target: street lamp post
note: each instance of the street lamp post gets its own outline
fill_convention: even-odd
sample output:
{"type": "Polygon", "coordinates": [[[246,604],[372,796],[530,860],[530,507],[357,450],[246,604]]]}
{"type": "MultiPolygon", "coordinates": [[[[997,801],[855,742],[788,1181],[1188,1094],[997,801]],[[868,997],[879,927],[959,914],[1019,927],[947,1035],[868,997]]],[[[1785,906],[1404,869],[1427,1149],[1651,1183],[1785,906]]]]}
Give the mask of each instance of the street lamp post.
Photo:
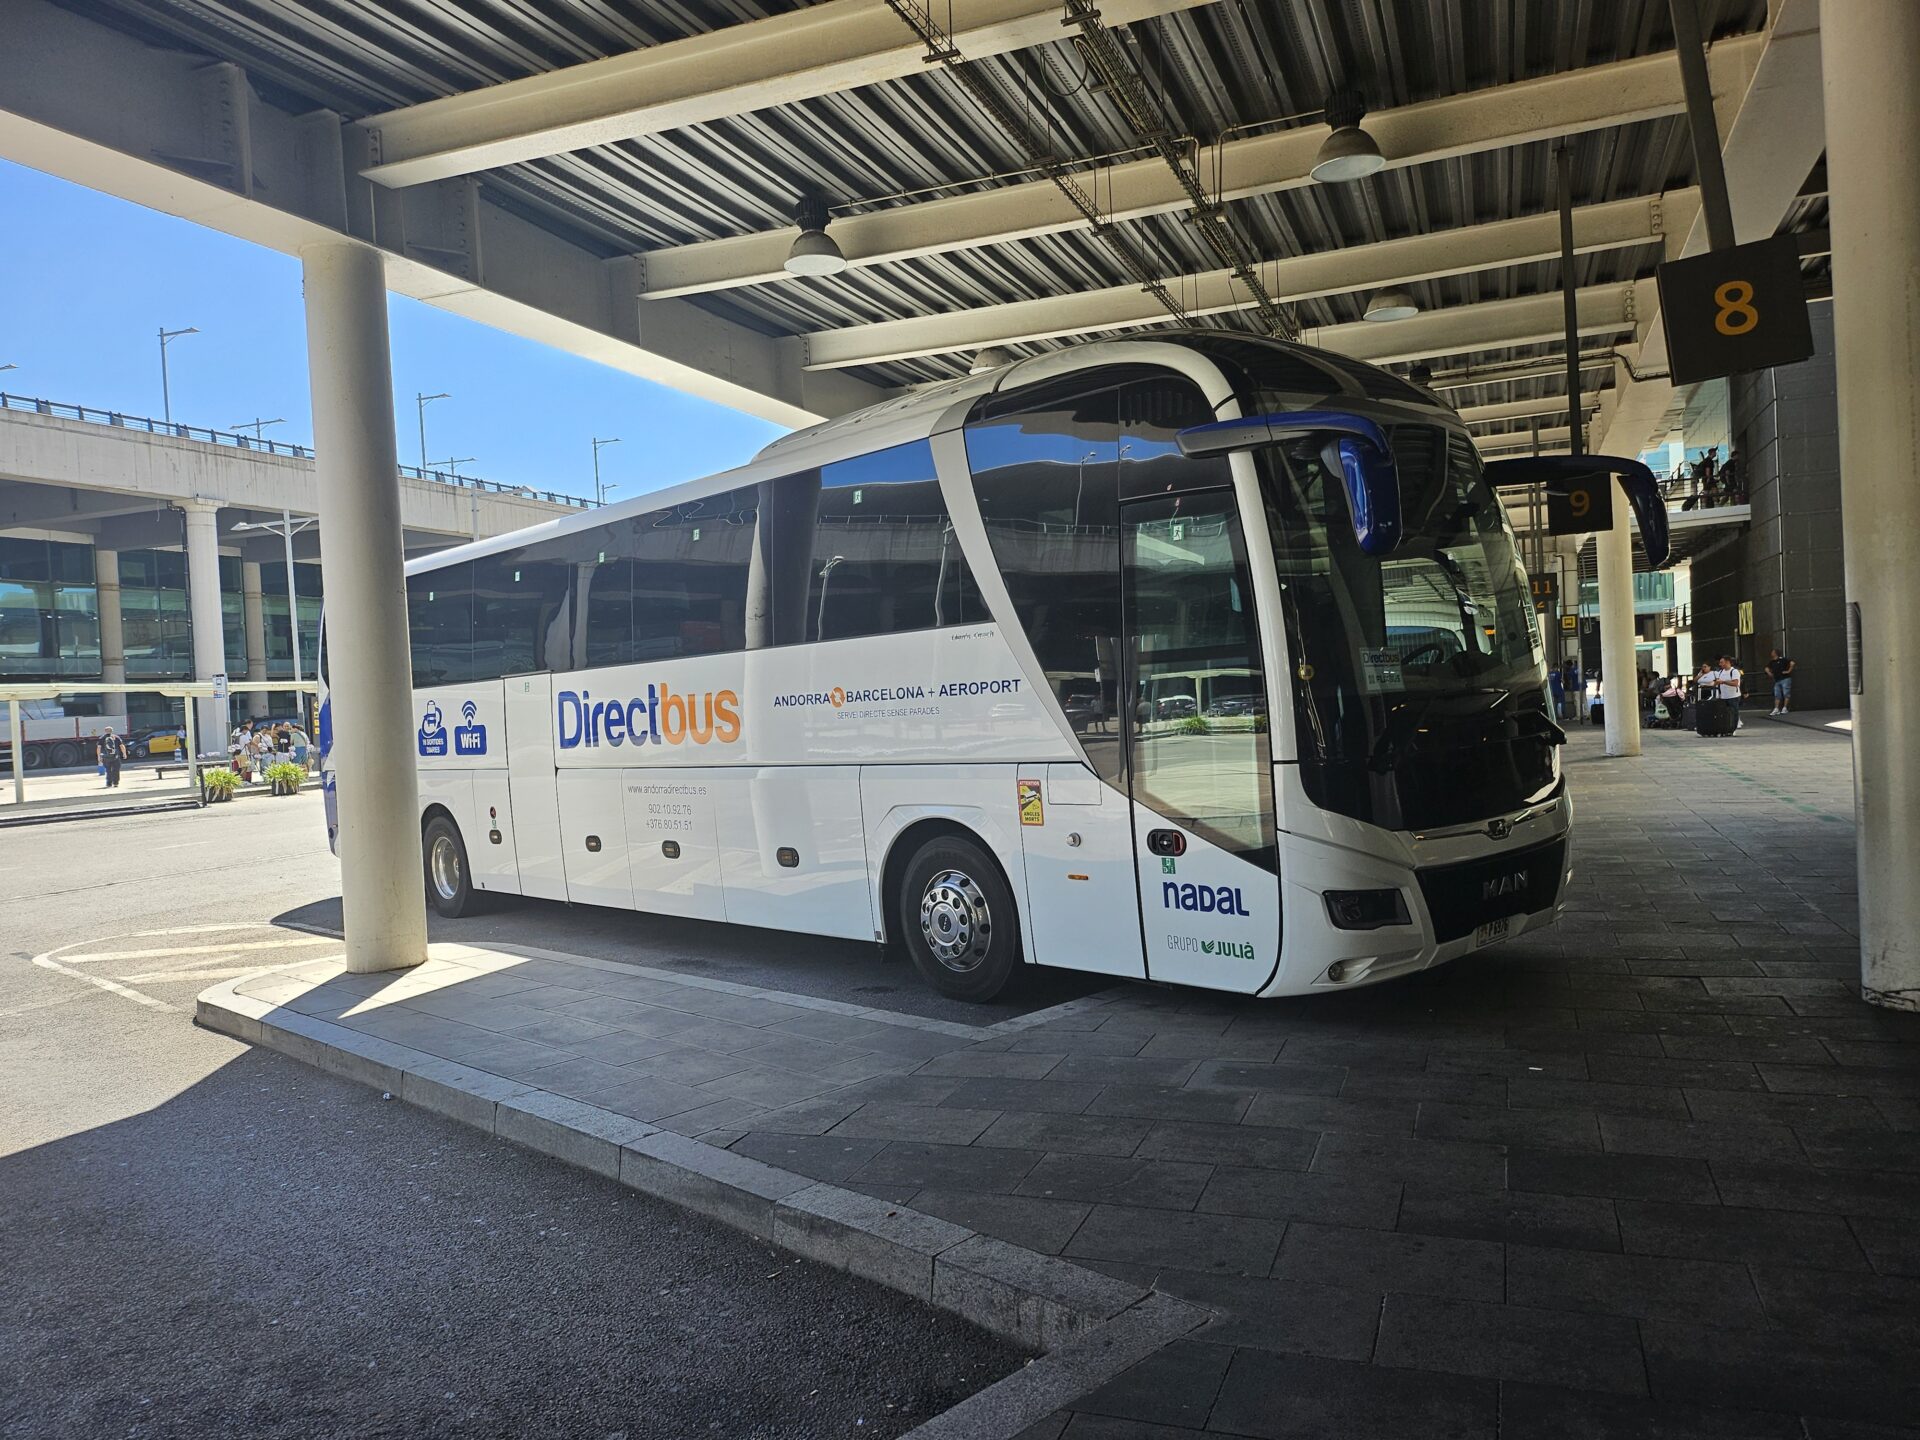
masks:
{"type": "MultiPolygon", "coordinates": [[[[265,531],[282,535],[287,576],[290,631],[294,683],[297,688],[304,683],[298,616],[298,596],[292,542],[293,535],[314,525],[316,521],[311,516],[294,523],[288,509],[283,508],[281,522],[239,522],[230,527],[233,532],[265,531]]],[[[305,703],[302,699],[301,710],[305,718],[305,703]]]]}
{"type": "Polygon", "coordinates": [[[599,453],[602,447],[616,443],[621,443],[618,437],[606,439],[596,438],[592,439],[594,470],[594,477],[597,503],[604,506],[606,502],[606,493],[618,485],[603,485],[600,476],[599,453]]]}
{"type": "Polygon", "coordinates": [[[257,419],[247,422],[234,422],[233,428],[236,433],[243,430],[253,430],[257,444],[262,441],[262,431],[268,426],[287,423],[281,417],[272,419],[257,419]]]}
{"type": "Polygon", "coordinates": [[[167,359],[167,347],[171,340],[180,336],[199,333],[196,326],[172,330],[162,327],[158,330],[163,390],[163,415],[166,422],[171,426],[170,393],[167,359]]]}
{"type": "Polygon", "coordinates": [[[419,431],[420,466],[424,473],[428,464],[424,415],[426,406],[437,399],[452,398],[449,392],[442,392],[434,394],[417,393],[416,397],[419,431]]]}

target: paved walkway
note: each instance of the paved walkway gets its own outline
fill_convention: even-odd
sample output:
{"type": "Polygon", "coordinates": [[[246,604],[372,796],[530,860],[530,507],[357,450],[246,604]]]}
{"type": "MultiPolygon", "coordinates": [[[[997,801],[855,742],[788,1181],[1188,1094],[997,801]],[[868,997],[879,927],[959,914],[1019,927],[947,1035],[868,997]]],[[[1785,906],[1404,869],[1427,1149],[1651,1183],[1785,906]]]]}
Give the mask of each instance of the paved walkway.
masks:
{"type": "Polygon", "coordinates": [[[1069,1262],[1049,1278],[1097,1270],[1119,1285],[1086,1311],[1111,1316],[1147,1293],[1191,1302],[1205,1323],[1036,1420],[1040,1440],[1173,1440],[1173,1436],[1920,1437],[1920,1327],[1920,1018],[1869,1008],[1856,998],[1849,742],[1835,733],[1759,723],[1727,741],[1653,732],[1639,761],[1603,761],[1594,732],[1577,732],[1567,758],[1579,809],[1572,911],[1564,925],[1407,982],[1310,1000],[1259,1003],[1127,985],[983,1031],[573,958],[452,951],[405,977],[341,977],[325,963],[236,984],[252,1006],[279,1006],[499,1077],[513,1095],[546,1091],[795,1175],[945,1222],[952,1230],[1069,1262]]]}

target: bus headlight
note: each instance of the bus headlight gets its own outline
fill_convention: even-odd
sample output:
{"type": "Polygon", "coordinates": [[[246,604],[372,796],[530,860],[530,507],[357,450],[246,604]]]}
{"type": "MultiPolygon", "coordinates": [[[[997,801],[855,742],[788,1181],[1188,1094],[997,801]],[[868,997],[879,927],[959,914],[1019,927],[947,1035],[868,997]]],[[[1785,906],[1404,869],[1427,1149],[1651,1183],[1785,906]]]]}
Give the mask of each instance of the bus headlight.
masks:
{"type": "Polygon", "coordinates": [[[1370,930],[1395,925],[1412,924],[1401,890],[1385,888],[1365,890],[1331,890],[1322,892],[1331,923],[1341,930],[1370,930]]]}

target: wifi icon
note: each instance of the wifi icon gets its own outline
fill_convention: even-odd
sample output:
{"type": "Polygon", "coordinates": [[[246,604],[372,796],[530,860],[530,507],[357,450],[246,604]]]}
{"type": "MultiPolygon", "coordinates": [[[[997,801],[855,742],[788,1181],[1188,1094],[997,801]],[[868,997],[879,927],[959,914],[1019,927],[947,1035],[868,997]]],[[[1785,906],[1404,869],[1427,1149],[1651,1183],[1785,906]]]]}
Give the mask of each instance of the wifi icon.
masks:
{"type": "Polygon", "coordinates": [[[459,713],[465,723],[453,729],[453,752],[458,755],[483,755],[487,753],[486,727],[477,723],[478,705],[469,698],[461,703],[459,713]]]}

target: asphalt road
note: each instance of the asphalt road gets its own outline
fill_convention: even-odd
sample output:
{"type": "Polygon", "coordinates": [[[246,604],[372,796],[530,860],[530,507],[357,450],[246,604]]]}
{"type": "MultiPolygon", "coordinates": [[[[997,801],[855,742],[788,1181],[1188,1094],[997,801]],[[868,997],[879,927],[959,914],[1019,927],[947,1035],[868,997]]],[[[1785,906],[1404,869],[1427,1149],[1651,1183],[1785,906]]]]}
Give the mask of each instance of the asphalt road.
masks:
{"type": "Polygon", "coordinates": [[[701,1219],[190,1025],[193,995],[286,938],[262,922],[324,905],[338,890],[314,796],[0,831],[0,1375],[0,1436],[573,1435],[894,1436],[1019,1365],[1020,1356],[977,1331],[878,1288],[801,1262],[701,1219]]]}

